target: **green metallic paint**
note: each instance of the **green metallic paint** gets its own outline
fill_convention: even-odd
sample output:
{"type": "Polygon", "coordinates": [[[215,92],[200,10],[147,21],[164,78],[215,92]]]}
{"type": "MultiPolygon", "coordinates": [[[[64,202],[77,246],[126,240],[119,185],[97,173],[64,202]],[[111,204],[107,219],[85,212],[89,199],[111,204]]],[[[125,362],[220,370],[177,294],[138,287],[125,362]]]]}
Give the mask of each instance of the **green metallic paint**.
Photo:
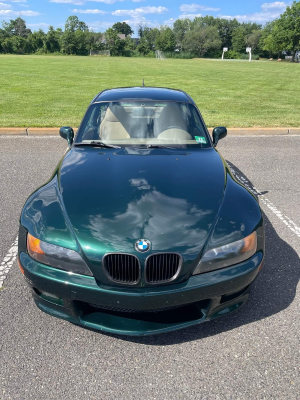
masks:
{"type": "Polygon", "coordinates": [[[260,269],[264,254],[264,229],[261,211],[255,197],[233,177],[225,161],[215,148],[202,149],[192,146],[187,148],[167,149],[144,149],[133,147],[117,149],[102,149],[90,147],[72,147],[67,151],[48,182],[33,193],[24,206],[20,220],[19,243],[19,259],[25,271],[25,277],[31,287],[56,295],[61,300],[54,302],[34,292],[35,302],[41,310],[74,323],[110,332],[137,335],[152,334],[182,328],[222,316],[241,307],[249,296],[243,291],[254,280],[260,269]],[[79,252],[95,277],[73,274],[37,263],[28,256],[26,246],[27,232],[42,240],[79,252]],[[258,252],[246,262],[223,269],[193,276],[192,273],[206,250],[238,240],[254,231],[258,233],[258,252]],[[109,252],[125,252],[139,256],[143,277],[137,286],[128,286],[117,284],[109,280],[102,267],[102,257],[109,252]],[[172,283],[161,285],[146,285],[143,272],[145,260],[150,254],[165,251],[181,253],[183,260],[183,265],[179,275],[172,283]],[[170,311],[170,322],[152,321],[149,313],[145,316],[119,315],[105,311],[85,313],[76,306],[80,304],[91,303],[140,311],[192,304],[190,311],[179,312],[177,320],[170,311]],[[151,250],[146,253],[138,253],[134,247],[136,240],[143,238],[151,240],[151,250]],[[221,296],[242,291],[238,297],[221,304],[221,296]],[[208,301],[210,305],[202,310],[199,301],[208,301]],[[190,314],[190,319],[183,315],[190,314]]]}
{"type": "Polygon", "coordinates": [[[46,266],[37,262],[32,259],[25,253],[20,253],[20,260],[25,271],[25,275],[32,285],[41,290],[52,293],[61,298],[71,298],[97,304],[97,302],[108,307],[116,306],[129,309],[142,310],[160,308],[167,306],[177,306],[238,291],[250,284],[254,279],[258,273],[258,269],[263,259],[263,253],[259,252],[250,259],[240,264],[219,270],[203,274],[193,276],[185,282],[169,285],[139,288],[133,288],[128,286],[116,287],[101,285],[92,277],[85,276],[71,273],[46,266]]]}
{"type": "Polygon", "coordinates": [[[219,126],[214,128],[212,134],[213,138],[213,142],[214,146],[217,146],[219,140],[220,140],[226,137],[227,135],[227,128],[222,126],[219,126]]]}
{"type": "Polygon", "coordinates": [[[192,277],[185,282],[170,286],[147,288],[116,287],[112,288],[98,285],[94,278],[75,274],[42,265],[33,260],[26,253],[20,252],[20,261],[24,267],[25,277],[29,284],[40,291],[45,291],[63,299],[63,307],[43,296],[37,294],[36,289],[33,293],[36,305],[43,311],[57,317],[92,328],[118,334],[139,335],[146,335],[164,332],[183,328],[223,316],[241,307],[248,299],[247,286],[252,283],[259,271],[263,258],[262,250],[250,259],[238,265],[192,277]],[[87,312],[78,305],[88,303],[100,304],[105,307],[117,307],[139,311],[138,313],[121,313],[102,310],[87,312]],[[171,307],[180,305],[184,307],[158,313],[145,313],[144,310],[161,308],[165,306],[171,307]],[[220,302],[222,294],[239,293],[240,291],[241,295],[224,303],[220,302]]]}
{"type": "MultiPolygon", "coordinates": [[[[256,199],[242,186],[235,181],[226,164],[215,148],[203,149],[194,148],[184,149],[143,149],[131,147],[118,149],[78,148],[73,147],[63,158],[50,182],[33,194],[26,202],[21,217],[21,224],[33,235],[44,241],[75,250],[82,255],[99,283],[111,286],[119,285],[110,281],[102,269],[102,257],[108,252],[125,252],[137,255],[141,261],[142,269],[146,258],[149,254],[159,252],[177,252],[183,256],[183,266],[179,275],[172,283],[184,282],[189,278],[200,259],[204,247],[208,249],[238,240],[248,235],[262,223],[261,213],[256,199]],[[136,251],[134,245],[139,238],[151,240],[151,250],[143,254],[136,251]]],[[[143,278],[139,283],[140,287],[147,286],[143,278]]]]}
{"type": "Polygon", "coordinates": [[[59,132],[61,137],[67,140],[69,147],[71,147],[73,143],[74,139],[74,132],[72,128],[68,126],[63,126],[65,127],[61,127],[59,132]]]}

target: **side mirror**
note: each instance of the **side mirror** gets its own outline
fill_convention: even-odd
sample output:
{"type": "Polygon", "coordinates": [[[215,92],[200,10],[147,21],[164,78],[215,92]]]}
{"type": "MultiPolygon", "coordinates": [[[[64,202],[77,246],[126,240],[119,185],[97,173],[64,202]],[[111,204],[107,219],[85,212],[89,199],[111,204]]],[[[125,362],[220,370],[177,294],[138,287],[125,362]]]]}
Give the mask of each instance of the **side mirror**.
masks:
{"type": "Polygon", "coordinates": [[[213,144],[216,146],[219,140],[227,136],[227,131],[226,127],[221,126],[219,127],[214,128],[212,133],[213,139],[213,144]]]}
{"type": "Polygon", "coordinates": [[[73,142],[74,138],[74,132],[72,128],[67,126],[63,126],[65,127],[61,127],[59,132],[61,137],[67,140],[69,146],[71,146],[73,142]]]}

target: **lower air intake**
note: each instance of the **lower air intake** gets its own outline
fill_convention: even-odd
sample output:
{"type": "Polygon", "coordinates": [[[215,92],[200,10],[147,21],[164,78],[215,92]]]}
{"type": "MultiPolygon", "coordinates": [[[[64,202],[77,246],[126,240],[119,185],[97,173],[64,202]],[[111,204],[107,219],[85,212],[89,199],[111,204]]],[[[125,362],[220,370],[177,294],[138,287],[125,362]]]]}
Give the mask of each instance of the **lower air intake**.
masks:
{"type": "Polygon", "coordinates": [[[178,276],[182,263],[182,259],[180,255],[175,253],[161,253],[157,254],[154,254],[148,257],[146,261],[145,272],[145,279],[147,282],[152,284],[165,283],[169,282],[173,280],[178,276]]]}
{"type": "Polygon", "coordinates": [[[109,279],[117,283],[125,284],[129,284],[133,285],[138,283],[140,279],[140,264],[138,258],[132,255],[116,253],[111,253],[113,254],[108,254],[103,257],[103,266],[106,273],[109,279]]]}

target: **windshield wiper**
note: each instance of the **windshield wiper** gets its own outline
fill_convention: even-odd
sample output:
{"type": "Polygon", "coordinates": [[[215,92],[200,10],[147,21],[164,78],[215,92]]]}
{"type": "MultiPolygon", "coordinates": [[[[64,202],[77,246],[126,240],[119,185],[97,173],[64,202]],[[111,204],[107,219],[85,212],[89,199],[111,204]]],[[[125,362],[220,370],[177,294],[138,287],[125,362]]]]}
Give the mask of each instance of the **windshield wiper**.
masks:
{"type": "Polygon", "coordinates": [[[108,144],[105,143],[100,141],[91,141],[93,142],[89,142],[75,143],[74,146],[89,146],[105,148],[111,148],[120,149],[121,147],[119,146],[108,144]]]}
{"type": "Polygon", "coordinates": [[[174,149],[177,147],[173,146],[157,145],[148,144],[147,146],[146,144],[146,148],[163,148],[170,149],[174,149]]]}

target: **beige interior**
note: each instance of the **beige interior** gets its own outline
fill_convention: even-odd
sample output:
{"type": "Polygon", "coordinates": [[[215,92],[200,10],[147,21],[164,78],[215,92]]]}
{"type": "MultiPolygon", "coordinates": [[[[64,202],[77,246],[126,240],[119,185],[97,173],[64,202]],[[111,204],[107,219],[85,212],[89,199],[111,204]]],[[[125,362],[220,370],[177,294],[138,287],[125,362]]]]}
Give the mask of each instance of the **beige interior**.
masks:
{"type": "Polygon", "coordinates": [[[104,140],[110,140],[125,139],[130,137],[128,133],[122,124],[111,110],[110,108],[107,108],[107,110],[104,118],[100,126],[100,138],[104,140]]]}
{"type": "Polygon", "coordinates": [[[157,137],[157,139],[164,140],[190,140],[193,138],[192,137],[189,133],[184,130],[176,128],[171,128],[160,133],[157,137]]]}

